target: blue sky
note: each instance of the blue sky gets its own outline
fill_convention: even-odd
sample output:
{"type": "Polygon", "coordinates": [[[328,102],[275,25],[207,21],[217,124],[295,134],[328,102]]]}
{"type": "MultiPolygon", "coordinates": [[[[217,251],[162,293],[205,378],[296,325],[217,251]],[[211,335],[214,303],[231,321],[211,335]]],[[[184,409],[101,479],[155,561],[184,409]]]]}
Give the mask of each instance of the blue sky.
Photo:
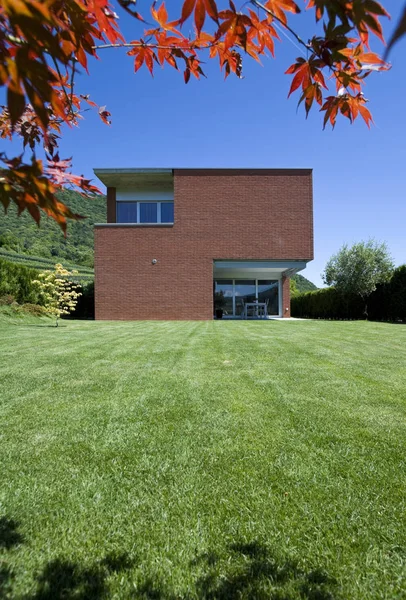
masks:
{"type": "MultiPolygon", "coordinates": [[[[182,75],[169,68],[157,69],[153,79],[145,69],[134,75],[132,59],[122,50],[110,49],[101,51],[101,60],[91,63],[91,77],[81,76],[78,80],[79,92],[91,94],[92,99],[112,112],[112,127],[105,126],[95,114],[87,113],[79,129],[66,134],[61,145],[61,157],[74,156],[74,171],[93,178],[93,167],[313,167],[314,192],[315,259],[302,274],[321,286],[321,273],[328,259],[345,242],[350,243],[371,237],[387,242],[397,266],[406,262],[405,142],[406,132],[405,100],[406,94],[405,63],[406,38],[395,47],[391,57],[392,71],[371,75],[365,90],[375,122],[370,131],[361,120],[352,125],[341,119],[334,130],[322,130],[322,116],[315,110],[306,121],[303,108],[296,109],[298,96],[286,100],[291,78],[283,73],[300,53],[292,43],[282,36],[282,42],[276,45],[276,60],[264,58],[262,67],[247,57],[244,62],[244,80],[230,76],[225,82],[216,62],[211,61],[204,67],[209,78],[184,84],[182,75]]],[[[312,14],[292,18],[291,23],[304,38],[310,37],[314,29],[312,14]]],[[[381,0],[393,18],[385,24],[386,34],[392,31],[403,3],[398,0],[381,0]]],[[[118,10],[126,37],[131,40],[139,36],[139,25],[118,10]]],[[[139,0],[140,12],[151,4],[150,0],[139,0]]],[[[171,0],[167,5],[176,8],[181,2],[171,0]]]]}

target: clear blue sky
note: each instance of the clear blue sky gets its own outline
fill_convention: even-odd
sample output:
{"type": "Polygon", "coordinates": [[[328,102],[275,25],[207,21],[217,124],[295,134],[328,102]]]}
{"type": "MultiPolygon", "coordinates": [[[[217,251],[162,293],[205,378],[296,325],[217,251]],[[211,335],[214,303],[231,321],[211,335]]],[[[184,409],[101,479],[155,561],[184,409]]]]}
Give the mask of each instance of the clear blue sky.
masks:
{"type": "MultiPolygon", "coordinates": [[[[306,121],[303,109],[296,110],[298,96],[286,100],[291,78],[282,74],[300,52],[283,36],[276,49],[276,60],[264,59],[262,67],[245,57],[243,81],[231,76],[225,82],[216,62],[210,60],[205,69],[209,78],[184,84],[182,75],[169,68],[157,69],[153,79],[145,69],[134,75],[132,59],[122,50],[102,50],[100,60],[91,64],[91,77],[82,76],[78,81],[81,93],[89,93],[98,104],[105,105],[112,114],[112,127],[105,126],[95,114],[88,113],[79,130],[68,132],[61,145],[61,157],[74,156],[74,171],[93,178],[92,167],[313,167],[314,188],[315,259],[302,274],[321,286],[321,273],[327,260],[345,242],[350,243],[371,237],[387,242],[397,265],[406,262],[406,113],[405,108],[406,86],[404,57],[406,48],[406,38],[395,47],[391,57],[393,67],[390,72],[371,75],[365,90],[375,122],[370,131],[361,120],[352,125],[341,119],[334,130],[322,130],[322,118],[316,109],[306,121]]],[[[292,18],[291,23],[304,38],[310,37],[314,28],[312,14],[292,18]]],[[[393,29],[403,3],[398,0],[381,0],[393,18],[385,27],[387,35],[393,29]]],[[[137,23],[119,11],[122,26],[128,39],[134,39],[140,34],[137,23]]],[[[138,5],[140,10],[151,5],[151,0],[141,0],[138,5]]],[[[172,0],[166,4],[175,7],[181,2],[172,0]]]]}

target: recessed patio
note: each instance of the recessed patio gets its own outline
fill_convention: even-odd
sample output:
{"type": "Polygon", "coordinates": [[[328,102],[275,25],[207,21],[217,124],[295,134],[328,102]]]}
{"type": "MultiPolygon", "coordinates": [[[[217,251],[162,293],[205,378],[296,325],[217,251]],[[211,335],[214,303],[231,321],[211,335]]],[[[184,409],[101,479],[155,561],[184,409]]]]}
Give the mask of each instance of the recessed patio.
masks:
{"type": "Polygon", "coordinates": [[[238,261],[217,260],[213,261],[213,282],[214,308],[222,308],[224,318],[283,318],[283,302],[282,283],[284,277],[289,277],[306,267],[306,261],[238,261]],[[267,305],[265,311],[247,311],[246,304],[258,303],[267,305]]]}

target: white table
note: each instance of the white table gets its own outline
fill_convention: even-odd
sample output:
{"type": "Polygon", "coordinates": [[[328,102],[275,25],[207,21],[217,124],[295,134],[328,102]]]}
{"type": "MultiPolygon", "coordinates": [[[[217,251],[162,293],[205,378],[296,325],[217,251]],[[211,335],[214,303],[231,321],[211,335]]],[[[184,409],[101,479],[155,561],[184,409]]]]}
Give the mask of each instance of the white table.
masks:
{"type": "Polygon", "coordinates": [[[265,302],[248,302],[250,303],[245,303],[244,307],[243,318],[248,318],[248,310],[246,310],[250,307],[254,307],[256,309],[255,312],[255,316],[258,317],[259,315],[259,308],[263,309],[263,317],[265,318],[267,315],[267,306],[265,302]]]}

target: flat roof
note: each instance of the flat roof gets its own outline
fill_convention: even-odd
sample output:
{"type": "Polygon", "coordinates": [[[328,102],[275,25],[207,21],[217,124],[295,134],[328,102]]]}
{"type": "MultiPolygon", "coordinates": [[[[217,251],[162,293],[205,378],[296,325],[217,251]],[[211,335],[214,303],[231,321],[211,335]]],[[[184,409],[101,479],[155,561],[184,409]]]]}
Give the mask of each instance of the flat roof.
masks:
{"type": "Polygon", "coordinates": [[[171,168],[94,168],[94,172],[96,175],[103,174],[126,174],[147,173],[172,173],[173,169],[171,168]]]}
{"type": "Polygon", "coordinates": [[[171,182],[175,171],[178,176],[186,175],[205,175],[209,176],[218,175],[230,176],[251,175],[294,175],[298,176],[303,175],[309,175],[313,172],[311,168],[209,168],[203,167],[199,168],[193,167],[186,168],[178,167],[173,168],[95,168],[94,173],[107,187],[115,187],[119,186],[126,187],[136,183],[143,183],[147,184],[158,183],[162,184],[171,182]]]}
{"type": "Polygon", "coordinates": [[[170,188],[173,187],[173,169],[145,168],[95,168],[93,173],[108,187],[112,187],[129,188],[135,185],[141,186],[170,188]]]}

